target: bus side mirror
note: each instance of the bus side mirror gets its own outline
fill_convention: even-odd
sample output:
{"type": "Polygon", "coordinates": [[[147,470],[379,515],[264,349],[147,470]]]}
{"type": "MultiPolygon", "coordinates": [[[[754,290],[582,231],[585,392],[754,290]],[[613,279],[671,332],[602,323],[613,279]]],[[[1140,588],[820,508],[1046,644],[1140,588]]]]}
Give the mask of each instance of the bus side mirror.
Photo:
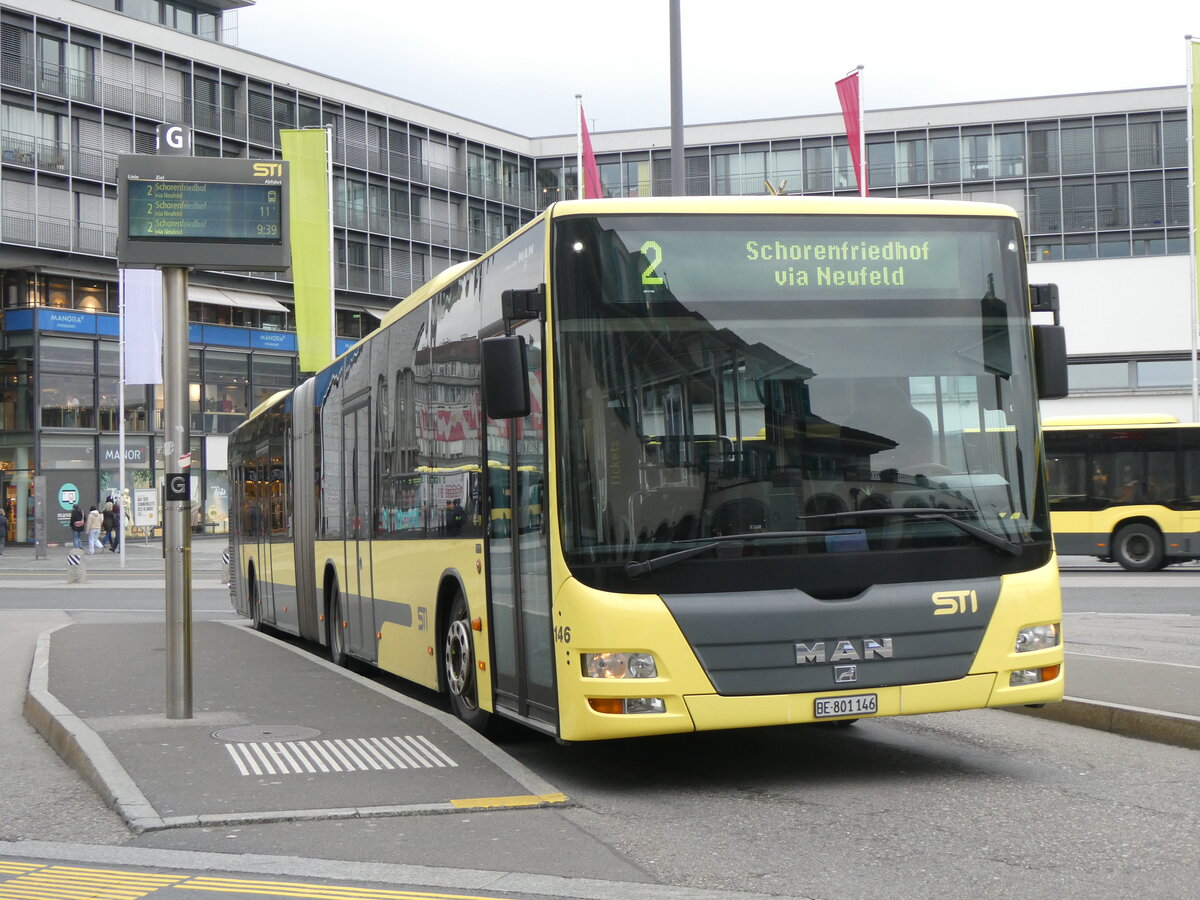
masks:
{"type": "Polygon", "coordinates": [[[1068,396],[1067,360],[1064,326],[1056,325],[1033,325],[1034,361],[1038,395],[1039,399],[1060,399],[1068,396]]]}
{"type": "Polygon", "coordinates": [[[481,341],[481,353],[484,413],[488,417],[494,419],[525,418],[531,414],[531,401],[527,370],[526,346],[522,337],[518,335],[504,335],[486,338],[481,341]]]}

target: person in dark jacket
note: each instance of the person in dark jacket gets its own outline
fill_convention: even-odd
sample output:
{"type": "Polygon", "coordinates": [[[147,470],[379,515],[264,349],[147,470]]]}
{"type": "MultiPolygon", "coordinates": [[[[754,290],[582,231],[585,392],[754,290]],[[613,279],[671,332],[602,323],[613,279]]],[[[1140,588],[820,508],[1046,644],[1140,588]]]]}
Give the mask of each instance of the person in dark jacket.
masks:
{"type": "Polygon", "coordinates": [[[85,516],[79,505],[75,504],[72,510],[70,520],[70,527],[73,545],[75,549],[82,549],[82,537],[84,536],[85,520],[85,516]]]}
{"type": "Polygon", "coordinates": [[[114,533],[116,527],[117,521],[114,511],[114,504],[110,501],[106,501],[102,513],[102,532],[101,545],[115,551],[116,547],[116,539],[114,533]]]}

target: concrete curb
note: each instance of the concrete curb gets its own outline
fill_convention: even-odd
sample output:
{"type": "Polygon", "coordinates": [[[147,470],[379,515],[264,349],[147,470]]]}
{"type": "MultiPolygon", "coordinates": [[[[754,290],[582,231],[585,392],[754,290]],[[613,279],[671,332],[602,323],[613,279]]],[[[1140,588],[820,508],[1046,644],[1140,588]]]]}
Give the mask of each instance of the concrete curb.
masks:
{"type": "Polygon", "coordinates": [[[1071,697],[1065,697],[1063,702],[1039,708],[1011,707],[1011,711],[1059,722],[1100,730],[1128,737],[1175,745],[1191,749],[1200,749],[1200,717],[1168,713],[1160,711],[1071,697]]]}
{"type": "MultiPolygon", "coordinates": [[[[360,675],[280,641],[276,644],[382,695],[392,701],[406,705],[439,722],[531,793],[528,801],[505,808],[493,805],[463,806],[446,803],[294,810],[228,815],[187,815],[162,818],[99,735],[49,691],[50,644],[53,633],[70,625],[63,624],[38,636],[23,710],[24,716],[67,764],[74,768],[108,805],[118,812],[135,834],[185,827],[240,825],[284,822],[460,813],[473,810],[560,808],[574,807],[574,803],[553,786],[449,714],[427,707],[389,690],[360,675]]],[[[267,641],[273,639],[252,629],[243,619],[224,623],[267,641]]]]}
{"type": "Polygon", "coordinates": [[[164,822],[99,736],[49,691],[50,638],[55,631],[68,625],[61,625],[40,635],[36,646],[23,710],[24,716],[43,736],[63,760],[79,773],[107,804],[118,812],[135,833],[164,828],[164,822]]]}

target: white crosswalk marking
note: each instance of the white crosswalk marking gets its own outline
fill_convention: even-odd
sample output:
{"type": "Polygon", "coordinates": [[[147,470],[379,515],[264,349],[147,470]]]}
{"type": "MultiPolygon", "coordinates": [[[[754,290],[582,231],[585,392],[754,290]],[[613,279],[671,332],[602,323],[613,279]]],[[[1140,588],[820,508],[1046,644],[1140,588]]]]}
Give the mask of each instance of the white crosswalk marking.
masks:
{"type": "Polygon", "coordinates": [[[424,736],[394,736],[387,737],[271,742],[237,742],[224,745],[241,776],[307,774],[457,767],[457,763],[424,736]]]}

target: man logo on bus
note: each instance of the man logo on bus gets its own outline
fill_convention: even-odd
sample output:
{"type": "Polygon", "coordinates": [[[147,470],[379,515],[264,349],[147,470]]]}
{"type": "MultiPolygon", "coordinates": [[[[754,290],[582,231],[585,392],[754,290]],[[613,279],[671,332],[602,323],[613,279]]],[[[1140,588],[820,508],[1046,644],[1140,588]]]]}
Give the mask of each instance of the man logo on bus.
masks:
{"type": "Polygon", "coordinates": [[[945,615],[960,614],[969,612],[973,613],[978,611],[978,602],[976,590],[960,590],[958,591],[944,591],[936,592],[931,596],[932,602],[939,608],[934,610],[934,615],[945,615]]]}

